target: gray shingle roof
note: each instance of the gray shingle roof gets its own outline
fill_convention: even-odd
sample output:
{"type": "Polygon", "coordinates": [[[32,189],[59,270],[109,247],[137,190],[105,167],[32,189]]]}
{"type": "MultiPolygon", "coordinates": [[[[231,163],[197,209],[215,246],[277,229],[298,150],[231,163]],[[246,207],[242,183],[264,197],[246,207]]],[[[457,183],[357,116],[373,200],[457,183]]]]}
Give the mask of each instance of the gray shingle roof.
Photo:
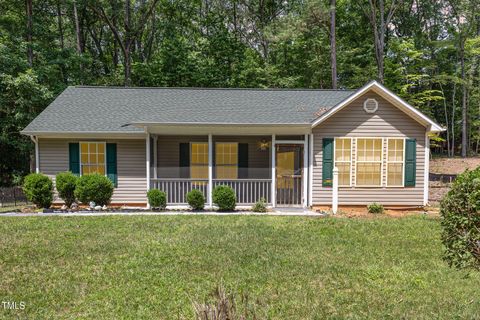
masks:
{"type": "Polygon", "coordinates": [[[355,91],[339,90],[278,89],[212,89],[190,88],[127,88],[105,87],[69,87],[24,129],[22,133],[49,132],[134,132],[143,130],[128,124],[138,122],[161,123],[238,124],[307,124],[323,113],[351,95],[355,91]]]}

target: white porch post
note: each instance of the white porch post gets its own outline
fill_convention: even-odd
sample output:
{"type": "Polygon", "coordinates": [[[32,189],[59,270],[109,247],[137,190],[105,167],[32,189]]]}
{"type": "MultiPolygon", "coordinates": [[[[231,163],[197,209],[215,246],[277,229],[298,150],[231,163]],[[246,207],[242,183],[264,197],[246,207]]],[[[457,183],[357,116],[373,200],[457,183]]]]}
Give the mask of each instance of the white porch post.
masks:
{"type": "Polygon", "coordinates": [[[34,142],[35,150],[35,171],[36,173],[40,173],[39,158],[39,150],[38,141],[38,137],[34,136],[30,136],[31,140],[34,142]]]}
{"type": "Polygon", "coordinates": [[[303,152],[304,150],[303,161],[303,206],[306,207],[308,206],[308,182],[309,176],[308,167],[309,169],[308,162],[308,134],[304,134],[304,145],[303,152]]]}
{"type": "Polygon", "coordinates": [[[309,206],[313,206],[313,163],[314,159],[313,148],[313,134],[310,134],[309,149],[309,185],[308,189],[309,197],[309,206]]]}
{"type": "Polygon", "coordinates": [[[154,143],[153,147],[154,157],[154,171],[153,175],[154,179],[157,179],[158,177],[157,166],[158,168],[158,153],[157,155],[158,147],[158,135],[154,135],[154,143]]]}
{"type": "MultiPolygon", "coordinates": [[[[146,129],[145,128],[146,134],[146,184],[147,182],[146,188],[147,186],[147,193],[150,189],[150,135],[146,129]]],[[[147,209],[151,208],[150,207],[147,200],[147,209]]]]}
{"type": "Polygon", "coordinates": [[[272,207],[276,207],[276,141],[276,135],[272,133],[271,160],[271,195],[272,207]]]}
{"type": "Polygon", "coordinates": [[[212,197],[213,183],[213,141],[212,134],[209,134],[208,137],[208,204],[211,208],[213,205],[212,197]]]}
{"type": "Polygon", "coordinates": [[[334,167],[333,170],[333,174],[332,193],[332,211],[335,215],[338,209],[338,171],[339,171],[337,167],[334,167]]]}

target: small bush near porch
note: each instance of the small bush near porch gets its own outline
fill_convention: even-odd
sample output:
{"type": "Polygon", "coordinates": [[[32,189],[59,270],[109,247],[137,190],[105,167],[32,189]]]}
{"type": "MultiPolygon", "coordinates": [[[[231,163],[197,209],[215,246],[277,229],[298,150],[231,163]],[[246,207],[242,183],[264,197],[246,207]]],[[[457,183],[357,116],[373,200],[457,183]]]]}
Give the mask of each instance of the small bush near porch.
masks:
{"type": "Polygon", "coordinates": [[[145,319],[191,319],[194,315],[193,303],[205,303],[219,285],[235,296],[237,307],[242,308],[241,298],[246,296],[258,319],[389,318],[443,319],[480,317],[480,275],[451,269],[441,260],[440,219],[420,216],[393,219],[382,217],[366,219],[236,216],[222,217],[200,216],[107,216],[103,217],[56,217],[0,218],[0,269],[2,273],[0,292],[2,300],[25,302],[25,310],[0,310],[0,318],[79,318],[102,319],[120,318],[145,319]]]}

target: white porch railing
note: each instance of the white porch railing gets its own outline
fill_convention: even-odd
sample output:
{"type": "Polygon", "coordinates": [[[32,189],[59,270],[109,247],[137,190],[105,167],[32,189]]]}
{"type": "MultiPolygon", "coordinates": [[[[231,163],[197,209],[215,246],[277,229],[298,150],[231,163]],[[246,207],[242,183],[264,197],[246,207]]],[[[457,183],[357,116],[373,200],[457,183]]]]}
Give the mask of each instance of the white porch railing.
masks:
{"type": "MultiPolygon", "coordinates": [[[[221,185],[226,185],[230,187],[235,191],[237,199],[237,204],[242,205],[252,204],[264,197],[267,203],[271,203],[271,179],[234,179],[230,180],[220,179],[213,179],[213,187],[221,185]]],[[[156,179],[151,179],[151,188],[162,190],[167,193],[167,205],[186,204],[186,193],[194,189],[200,190],[204,195],[206,200],[208,197],[208,180],[206,179],[164,178],[160,178],[156,179]]]]}
{"type": "Polygon", "coordinates": [[[167,205],[174,204],[186,204],[186,193],[190,192],[191,190],[196,189],[200,190],[204,195],[207,200],[208,186],[208,179],[165,178],[162,179],[151,179],[151,188],[158,189],[165,192],[167,196],[167,205]]]}
{"type": "Polygon", "coordinates": [[[267,203],[271,203],[271,179],[233,179],[229,180],[221,179],[213,179],[213,187],[221,185],[226,185],[230,187],[235,191],[238,204],[253,204],[263,198],[265,199],[267,203]]]}

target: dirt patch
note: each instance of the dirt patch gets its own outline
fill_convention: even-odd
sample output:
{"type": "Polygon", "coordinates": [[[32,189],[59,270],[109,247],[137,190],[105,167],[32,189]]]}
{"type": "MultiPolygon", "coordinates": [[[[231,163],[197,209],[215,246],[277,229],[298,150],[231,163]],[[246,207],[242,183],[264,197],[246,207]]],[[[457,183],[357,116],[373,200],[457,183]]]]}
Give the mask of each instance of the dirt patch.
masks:
{"type": "Polygon", "coordinates": [[[441,174],[458,174],[462,173],[467,169],[471,170],[475,169],[480,166],[480,157],[473,157],[469,158],[435,158],[430,161],[430,173],[441,174]]]}
{"type": "MultiPolygon", "coordinates": [[[[335,217],[342,218],[368,218],[387,217],[398,218],[410,216],[415,215],[421,215],[426,214],[434,216],[438,216],[438,207],[432,206],[433,207],[417,208],[397,208],[393,209],[387,207],[383,214],[374,214],[368,213],[367,206],[340,206],[338,211],[335,217]]],[[[320,207],[314,207],[315,210],[325,211],[329,211],[331,209],[328,207],[322,206],[320,207]]]]}

